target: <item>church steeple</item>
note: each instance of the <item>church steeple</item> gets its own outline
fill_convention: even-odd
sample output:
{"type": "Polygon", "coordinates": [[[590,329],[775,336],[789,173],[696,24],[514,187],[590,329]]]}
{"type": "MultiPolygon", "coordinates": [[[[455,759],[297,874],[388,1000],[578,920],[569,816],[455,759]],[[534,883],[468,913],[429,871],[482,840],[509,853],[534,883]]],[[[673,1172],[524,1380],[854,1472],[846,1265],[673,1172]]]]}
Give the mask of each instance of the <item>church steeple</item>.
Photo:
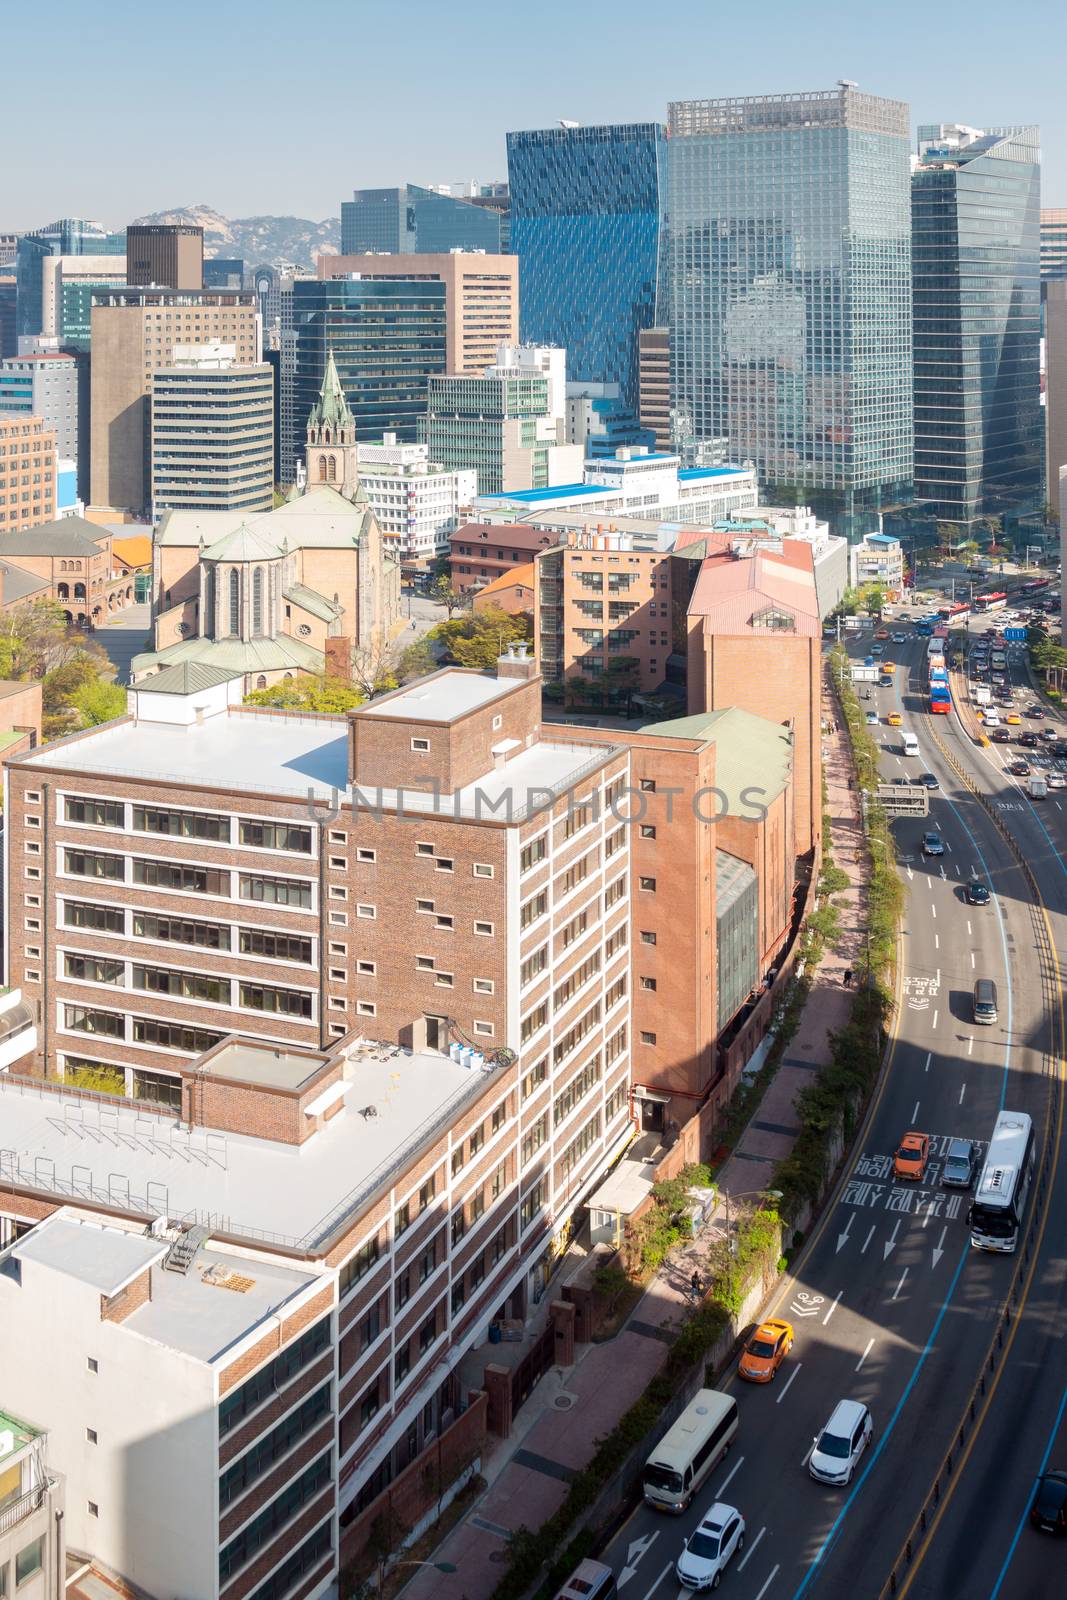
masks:
{"type": "Polygon", "coordinates": [[[319,396],[308,417],[306,463],[308,490],[323,485],[334,488],[351,501],[366,499],[358,475],[355,420],[342,386],[331,347],[328,352],[327,362],[319,396]]]}

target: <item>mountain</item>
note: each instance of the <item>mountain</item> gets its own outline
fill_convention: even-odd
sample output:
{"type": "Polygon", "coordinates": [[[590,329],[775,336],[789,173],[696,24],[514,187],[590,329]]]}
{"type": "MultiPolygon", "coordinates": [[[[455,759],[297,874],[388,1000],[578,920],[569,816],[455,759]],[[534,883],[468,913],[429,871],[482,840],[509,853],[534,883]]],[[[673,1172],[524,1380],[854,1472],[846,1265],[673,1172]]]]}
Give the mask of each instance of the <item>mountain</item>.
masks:
{"type": "Polygon", "coordinates": [[[243,259],[247,266],[293,264],[313,270],[315,254],[339,253],[340,247],[340,222],[336,217],[317,222],[295,217],[259,216],[231,220],[204,204],[163,211],[135,219],[138,224],[190,224],[204,228],[204,248],[206,258],[234,256],[243,259]]]}

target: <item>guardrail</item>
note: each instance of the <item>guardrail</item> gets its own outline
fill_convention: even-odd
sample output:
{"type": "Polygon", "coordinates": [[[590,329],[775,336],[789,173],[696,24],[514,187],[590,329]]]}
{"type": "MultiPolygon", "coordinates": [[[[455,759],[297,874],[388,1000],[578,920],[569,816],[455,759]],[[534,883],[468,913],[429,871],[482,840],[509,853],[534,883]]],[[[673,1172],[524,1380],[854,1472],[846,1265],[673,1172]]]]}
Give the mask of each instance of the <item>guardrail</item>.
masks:
{"type": "MultiPolygon", "coordinates": [[[[1029,1212],[1024,1236],[1017,1247],[1015,1267],[1002,1310],[978,1378],[965,1405],[957,1427],[901,1549],[878,1595],[878,1600],[892,1600],[925,1547],[927,1535],[938,1514],[943,1496],[949,1491],[971,1437],[982,1424],[1021,1309],[1022,1299],[1035,1269],[1039,1235],[1043,1228],[1042,1212],[1050,1179],[1055,1143],[1051,1131],[1056,1124],[1062,1087],[1060,1075],[1055,1069],[1057,1050],[1044,1053],[1049,1092],[1043,1146],[1035,1181],[1036,1193],[1029,1212]]],[[[1059,999],[1059,978],[1055,952],[1039,909],[1043,905],[1036,879],[1018,844],[987,797],[936,733],[931,732],[935,743],[961,781],[989,815],[1025,875],[1032,892],[1031,910],[1041,962],[1042,984],[1047,1000],[1059,999]]],[[[1064,1040],[1052,1041],[1062,1055],[1064,1040]]],[[[1050,1016],[1058,1015],[1055,1007],[1050,1006],[1050,1016]]]]}

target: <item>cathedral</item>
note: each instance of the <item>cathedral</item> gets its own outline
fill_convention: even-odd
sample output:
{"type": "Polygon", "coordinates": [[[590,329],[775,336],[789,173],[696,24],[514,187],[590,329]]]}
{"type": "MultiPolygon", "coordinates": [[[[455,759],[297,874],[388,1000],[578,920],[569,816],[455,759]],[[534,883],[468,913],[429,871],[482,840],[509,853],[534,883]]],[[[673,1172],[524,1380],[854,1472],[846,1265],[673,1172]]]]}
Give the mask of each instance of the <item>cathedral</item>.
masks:
{"type": "Polygon", "coordinates": [[[375,647],[392,634],[400,617],[400,563],[379,525],[359,480],[355,424],[330,352],[320,393],[307,421],[306,482],[270,512],[244,516],[228,512],[170,511],[161,519],[153,538],[153,650],[133,658],[132,680],[135,684],[166,667],[189,664],[244,676],[244,693],[305,673],[319,673],[354,650],[375,647]]]}

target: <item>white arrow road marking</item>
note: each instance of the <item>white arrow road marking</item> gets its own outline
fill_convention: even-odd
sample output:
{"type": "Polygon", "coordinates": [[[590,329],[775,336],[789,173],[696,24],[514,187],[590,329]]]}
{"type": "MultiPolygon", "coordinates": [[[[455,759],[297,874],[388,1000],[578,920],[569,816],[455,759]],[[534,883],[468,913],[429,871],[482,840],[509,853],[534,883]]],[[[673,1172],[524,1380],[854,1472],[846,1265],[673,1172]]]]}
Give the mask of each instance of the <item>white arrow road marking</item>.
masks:
{"type": "Polygon", "coordinates": [[[773,1582],[779,1571],[779,1565],[776,1564],[772,1570],[766,1581],[756,1596],[754,1600],[763,1600],[763,1597],[767,1592],[773,1582]]]}
{"type": "Polygon", "coordinates": [[[843,1295],[843,1291],[839,1291],[823,1319],[824,1326],[827,1325],[837,1307],[838,1304],[843,1295]]]}
{"type": "Polygon", "coordinates": [[[876,1226],[873,1224],[861,1249],[861,1253],[865,1253],[876,1230],[876,1226]]]}
{"type": "Polygon", "coordinates": [[[898,1297],[908,1273],[908,1268],[905,1266],[896,1289],[891,1297],[891,1301],[895,1301],[898,1297]]]}
{"type": "Polygon", "coordinates": [[[794,1366],[787,1381],[776,1396],[776,1404],[781,1404],[794,1380],[801,1369],[803,1363],[797,1362],[794,1366]]]}
{"type": "Polygon", "coordinates": [[[648,1591],[644,1597],[644,1600],[649,1600],[652,1595],[666,1576],[671,1572],[673,1563],[668,1562],[648,1591]]]}
{"type": "Polygon", "coordinates": [[[635,1567],[647,1552],[658,1536],[658,1529],[652,1533],[630,1542],[628,1547],[626,1565],[631,1568],[635,1567]]]}
{"type": "Polygon", "coordinates": [[[851,1227],[854,1217],[854,1213],[850,1213],[844,1232],[838,1235],[837,1243],[835,1253],[838,1253],[848,1239],[851,1227]]]}
{"type": "Polygon", "coordinates": [[[758,1546],[766,1531],[765,1525],[756,1536],[741,1560],[738,1564],[737,1571],[740,1572],[744,1567],[758,1546]]]}
{"type": "Polygon", "coordinates": [[[928,1072],[932,1061],[932,1052],[928,1052],[924,1068],[924,1072],[928,1072]]]}
{"type": "Polygon", "coordinates": [[[741,1456],[736,1461],[724,1480],[719,1486],[715,1496],[716,1500],[721,1499],[724,1492],[734,1476],[744,1462],[745,1458],[741,1456]]]}
{"type": "Polygon", "coordinates": [[[892,1233],[889,1239],[883,1246],[883,1261],[887,1260],[893,1248],[895,1248],[896,1238],[900,1225],[900,1220],[898,1219],[894,1226],[892,1233]]]}
{"type": "Polygon", "coordinates": [[[933,1250],[933,1266],[936,1267],[944,1252],[943,1246],[947,1231],[947,1224],[942,1230],[938,1245],[933,1250]]]}
{"type": "Polygon", "coordinates": [[[857,1372],[861,1369],[876,1340],[872,1337],[868,1342],[855,1368],[857,1372]]]}

